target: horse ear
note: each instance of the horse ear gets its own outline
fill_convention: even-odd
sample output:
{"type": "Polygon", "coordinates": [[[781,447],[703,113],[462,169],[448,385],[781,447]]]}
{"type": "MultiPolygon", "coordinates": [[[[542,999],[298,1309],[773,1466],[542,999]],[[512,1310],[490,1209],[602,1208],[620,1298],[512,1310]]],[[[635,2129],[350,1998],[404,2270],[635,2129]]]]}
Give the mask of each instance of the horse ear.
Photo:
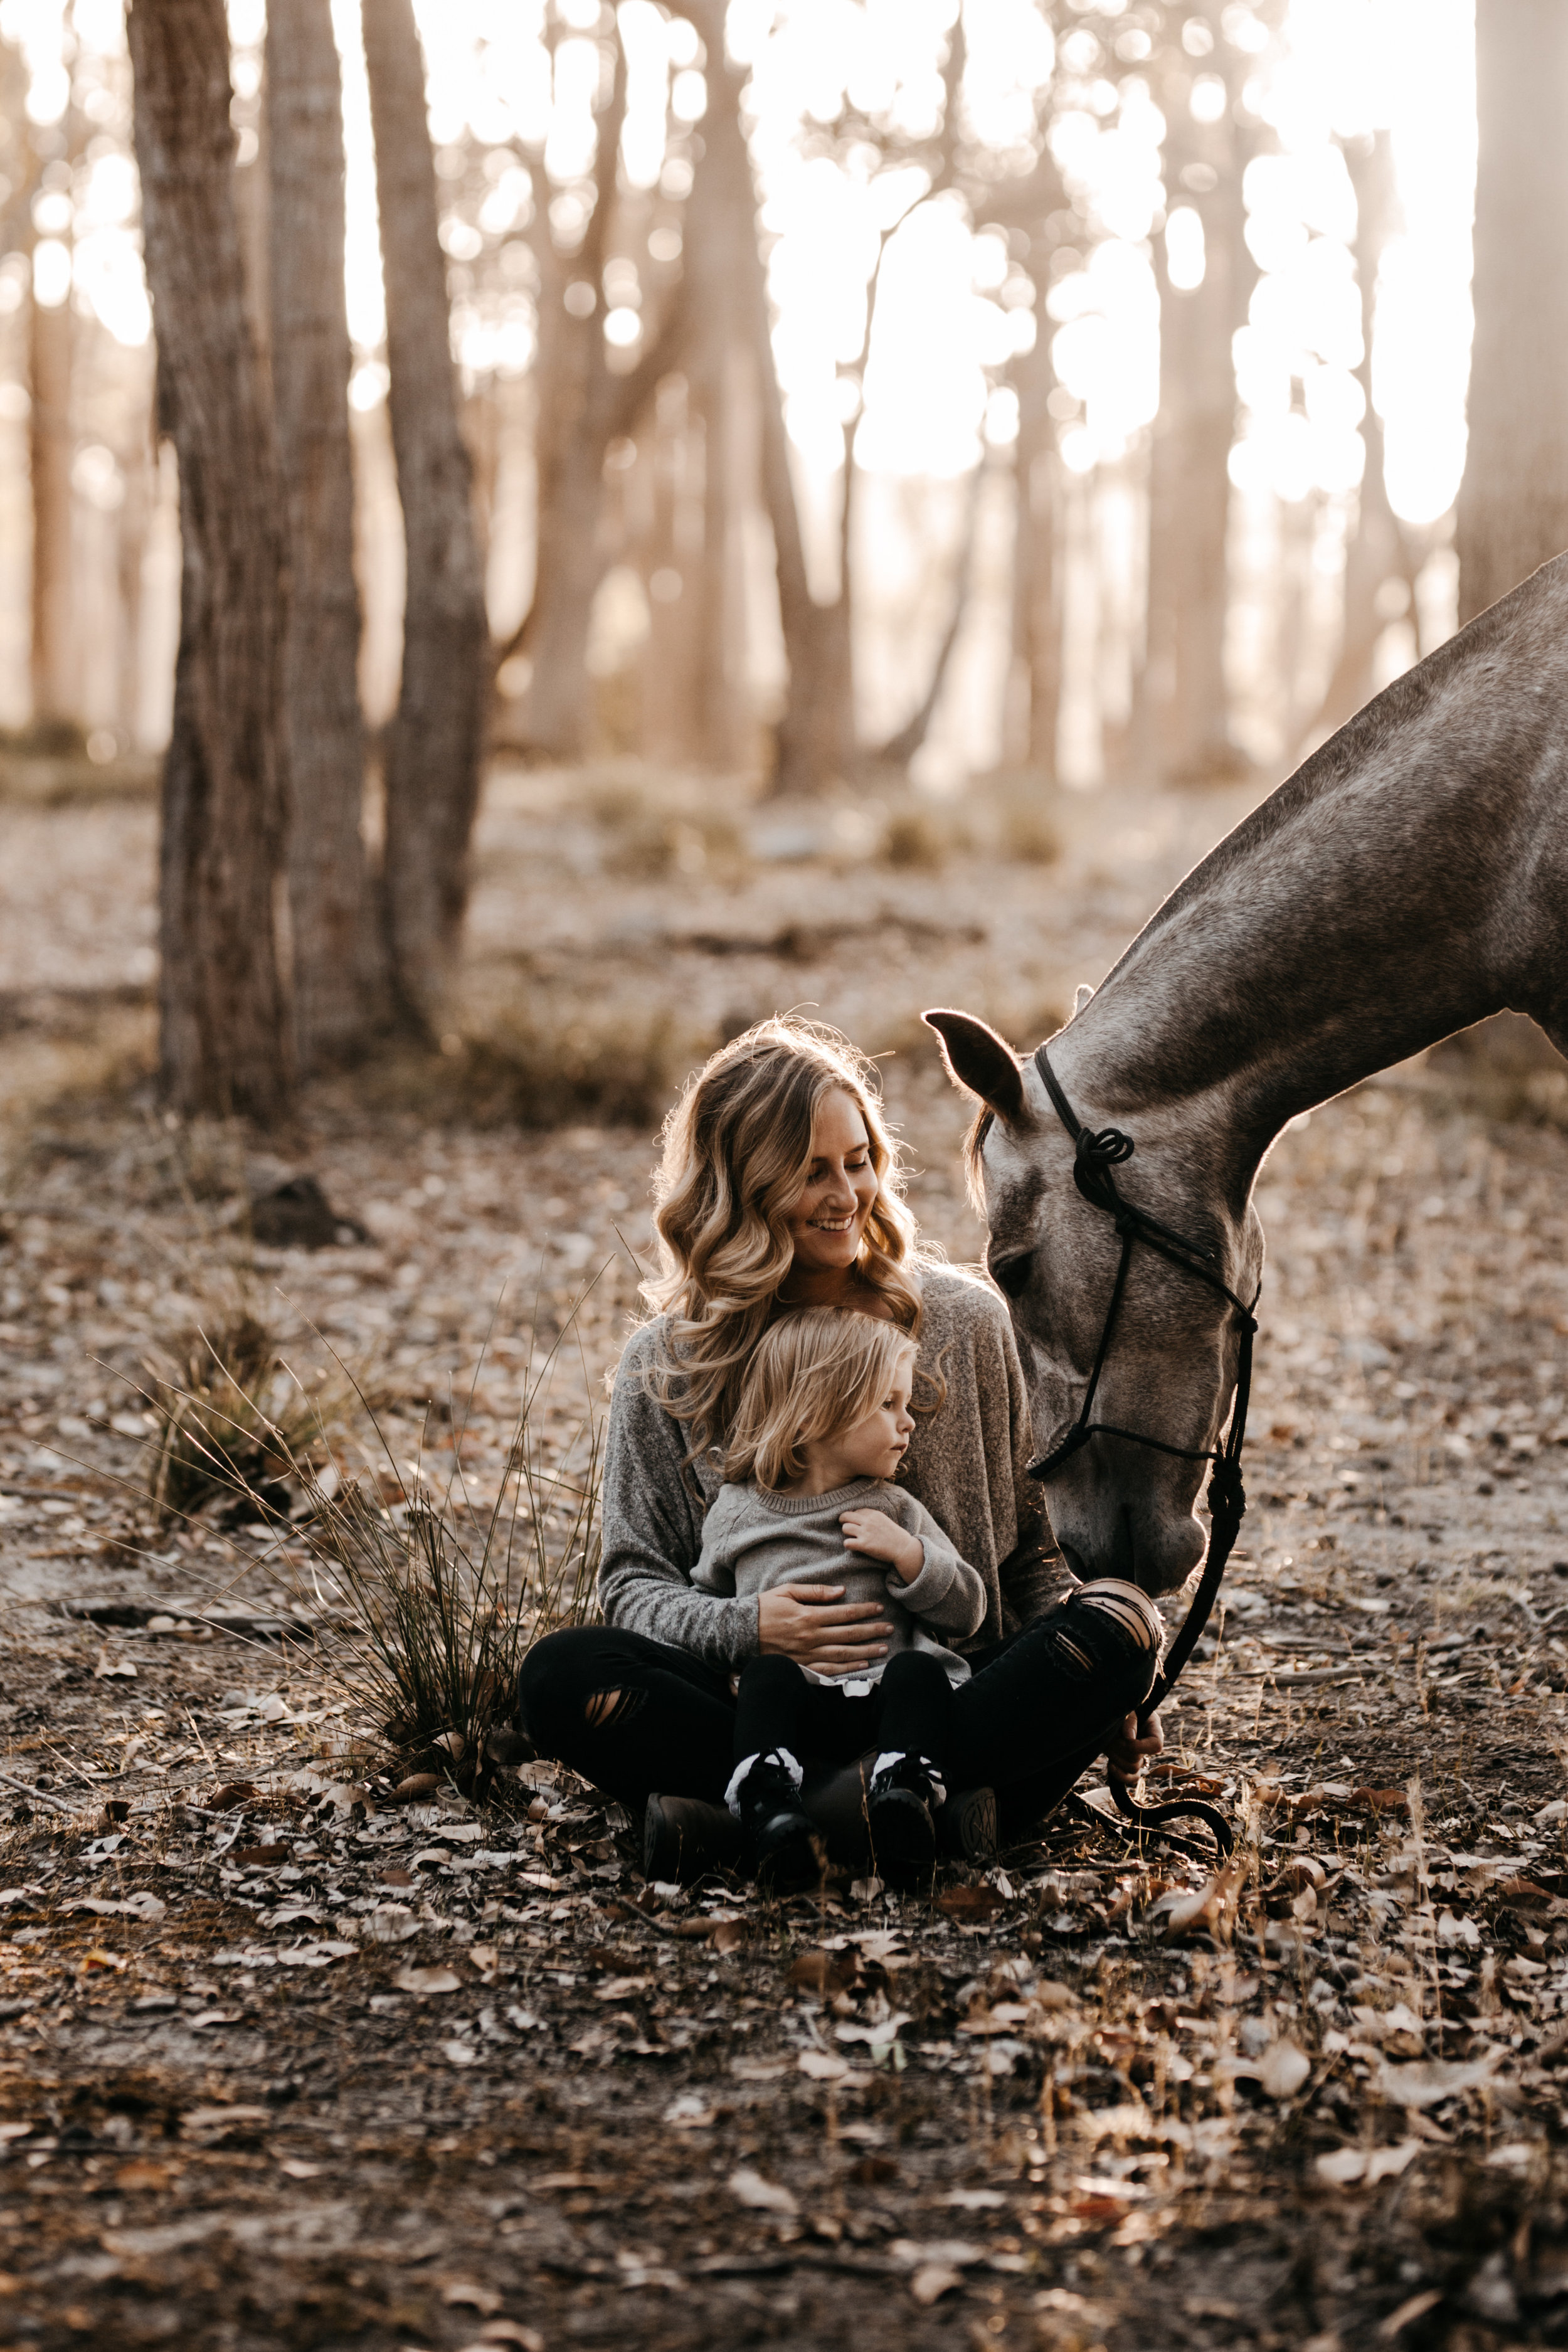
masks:
{"type": "Polygon", "coordinates": [[[995,1114],[1011,1126],[1022,1124],[1025,1115],[1025,1097],[1019,1061],[1013,1048],[984,1022],[961,1011],[934,1008],[924,1013],[921,1019],[937,1033],[945,1066],[955,1084],[984,1100],[995,1114]]]}

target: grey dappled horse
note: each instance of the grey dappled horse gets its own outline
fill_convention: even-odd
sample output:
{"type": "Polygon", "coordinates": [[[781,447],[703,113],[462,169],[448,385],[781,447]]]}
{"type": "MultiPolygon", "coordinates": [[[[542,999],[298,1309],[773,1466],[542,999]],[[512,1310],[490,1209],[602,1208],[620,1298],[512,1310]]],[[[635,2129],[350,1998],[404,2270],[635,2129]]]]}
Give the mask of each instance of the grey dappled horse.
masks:
{"type": "MultiPolygon", "coordinates": [[[[1265,1241],[1251,1195],[1263,1156],[1290,1118],[1447,1035],[1508,1007],[1529,1014],[1568,1052],[1568,555],[1553,561],[1375,698],[1211,852],[1177,887],[1048,1047],[1048,1070],[1086,1129],[1123,1129],[1137,1149],[1114,1172],[1119,1194],[1199,1248],[1225,1289],[1249,1303],[1261,1283],[1265,1241]]],[[[1134,1252],[1095,1400],[1095,1419],[1188,1454],[1106,1433],[1068,1454],[1047,1486],[1051,1520],[1068,1562],[1083,1577],[1126,1576],[1153,1594],[1178,1588],[1203,1557],[1205,1537],[1194,1511],[1205,1463],[1224,1428],[1236,1385],[1241,1316],[1218,1288],[1146,1247],[1134,1252]]],[[[950,1072],[984,1107],[973,1140],[973,1169],[988,1226],[987,1265],[1009,1299],[1029,1386],[1036,1444],[1049,1456],[1072,1432],[1099,1350],[1121,1252],[1115,1229],[1074,1184],[1074,1146],[1038,1067],[970,1014],[931,1012],[950,1072]]]]}

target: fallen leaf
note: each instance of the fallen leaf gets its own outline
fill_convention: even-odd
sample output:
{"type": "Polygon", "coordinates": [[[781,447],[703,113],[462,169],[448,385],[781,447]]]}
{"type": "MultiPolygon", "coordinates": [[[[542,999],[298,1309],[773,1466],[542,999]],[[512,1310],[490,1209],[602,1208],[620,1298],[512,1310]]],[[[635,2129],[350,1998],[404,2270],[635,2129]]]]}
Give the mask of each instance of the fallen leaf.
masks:
{"type": "Polygon", "coordinates": [[[499,2311],[503,2298],[497,2291],[467,2282],[456,2282],[446,2286],[442,2293],[442,2303],[448,2307],[468,2307],[488,2318],[499,2311]]]}
{"type": "Polygon", "coordinates": [[[931,2263],[961,2268],[975,2265],[985,2259],[985,2248],[971,2242],[955,2240],[919,2241],[898,2239],[889,2243],[888,2251],[892,2259],[907,2268],[931,2263]]]}
{"type": "Polygon", "coordinates": [[[1121,2221],[1130,2210],[1128,2200],[1116,2192],[1100,2191],[1079,2197],[1068,2209],[1074,2217],[1090,2224],[1106,2225],[1121,2221]]]}
{"type": "Polygon", "coordinates": [[[991,1918],[1004,1907],[1003,1900],[994,1888],[985,1885],[954,1886],[945,1890],[937,1897],[936,1908],[948,1917],[962,1921],[981,1921],[991,1918]]]}
{"type": "Polygon", "coordinates": [[[264,2106],[235,2104],[231,2105],[200,2107],[186,2112],[181,2120],[184,2132],[219,2130],[272,2123],[276,2118],[271,2109],[264,2106]]]}
{"type": "Polygon", "coordinates": [[[465,2067],[477,2063],[479,2053],[472,2046],[454,2040],[444,2042],[439,2045],[442,2054],[454,2065],[465,2067]]]}
{"type": "Polygon", "coordinates": [[[797,2200],[786,2187],[768,2180],[750,2168],[740,2168],[730,2176],[727,2186],[737,2200],[748,2209],[790,2216],[797,2215],[799,2209],[797,2200]]]}
{"type": "Polygon", "coordinates": [[[416,1884],[414,1874],[405,1869],[395,1868],[384,1871],[380,1883],[387,1887],[406,1888],[416,1884]]]}
{"type": "Polygon", "coordinates": [[[744,1921],[721,1921],[713,1928],[712,1942],[715,1951],[721,1955],[740,1949],[750,1941],[750,1929],[744,1921]]]}
{"type": "Polygon", "coordinates": [[[169,2167],[143,2159],[136,2159],[121,2167],[115,2176],[115,2187],[123,2192],[148,2191],[162,2191],[169,2187],[175,2175],[169,2167]]]}
{"type": "Polygon", "coordinates": [[[437,1796],[441,1785],[439,1776],[433,1774],[416,1774],[408,1777],[395,1786],[392,1793],[395,1801],[402,1803],[413,1803],[437,1796]]]}
{"type": "Polygon", "coordinates": [[[958,2271],[941,2263],[925,2264],[915,2272],[910,2281],[910,2292],[915,2301],[922,2307],[930,2307],[946,2294],[961,2287],[963,2284],[962,2275],[958,2271]]]}
{"type": "Polygon", "coordinates": [[[137,1679],[137,1668],[128,1661],[111,1659],[108,1653],[102,1653],[94,1667],[94,1677],[100,1679],[137,1679]]]}
{"type": "Polygon", "coordinates": [[[106,1801],[103,1811],[105,1821],[111,1825],[122,1824],[129,1819],[131,1809],[129,1801],[122,1799],[112,1799],[106,1801]]]}
{"type": "Polygon", "coordinates": [[[283,2174],[293,2179],[303,2180],[318,2178],[325,2171],[325,2167],[299,2158],[290,2158],[284,2160],[279,2168],[283,2174]]]}
{"type": "Polygon", "coordinates": [[[505,2344],[521,2347],[521,2352],[546,2352],[544,2337],[539,2331],[510,2320],[498,2319],[489,2322],[480,2330],[479,2342],[486,2345],[505,2344]]]}
{"type": "Polygon", "coordinates": [[[1375,1813],[1389,1812],[1409,1812],[1409,1796],[1405,1789],[1394,1787],[1375,1788],[1368,1786],[1352,1789],[1346,1801],[1370,1810],[1375,1813]]]}
{"type": "Polygon", "coordinates": [[[808,2049],[801,2052],[797,2060],[798,2069],[810,2079],[824,2082],[840,2082],[850,2073],[847,2062],[833,2053],[808,2049]]]}
{"type": "Polygon", "coordinates": [[[275,1842],[235,1850],[227,1858],[241,1867],[274,1867],[287,1860],[291,1850],[286,1843],[275,1842]]]}
{"type": "Polygon", "coordinates": [[[444,1994],[460,1990],[462,1980],[451,1969],[441,1966],[421,1966],[410,1963],[400,1969],[393,1980],[399,1990],[424,1994],[444,1994]]]}
{"type": "Polygon", "coordinates": [[[1158,1898],[1150,1907],[1148,1919],[1165,1918],[1167,1937],[1173,1937],[1199,1926],[1209,1926],[1219,1941],[1227,1938],[1235,1905],[1247,1865],[1245,1854],[1238,1854],[1215,1873],[1199,1889],[1188,1891],[1174,1890],[1158,1898]]]}
{"type": "Polygon", "coordinates": [[[247,1781],[235,1781],[221,1786],[206,1799],[205,1810],[215,1811],[225,1811],[257,1799],[259,1793],[254,1784],[247,1781]]]}
{"type": "Polygon", "coordinates": [[[83,1956],[82,1964],[84,1974],[109,1970],[122,1973],[128,1965],[127,1959],[99,1947],[89,1948],[83,1956]]]}
{"type": "Polygon", "coordinates": [[[1374,2086],[1381,2096],[1415,2111],[1491,2082],[1503,2053],[1495,2051],[1478,2062],[1465,2063],[1436,2060],[1394,2065],[1384,2061],[1374,2086]]]}
{"type": "Polygon", "coordinates": [[[1311,2074],[1311,2063],[1306,2053],[1288,2038],[1280,2038],[1268,2046],[1260,2062],[1258,2079],[1266,2095],[1276,2101],[1290,2098],[1300,2088],[1311,2074]]]}
{"type": "Polygon", "coordinates": [[[1315,2168],[1320,2178],[1334,2186],[1349,2186],[1360,2183],[1370,2186],[1382,2179],[1401,2175],[1422,2150],[1422,2141],[1411,2139],[1388,2147],[1371,2149],[1346,2147],[1318,2157],[1315,2168]]]}
{"type": "Polygon", "coordinates": [[[367,1923],[368,1932],[373,1940],[388,1943],[410,1940],[418,1931],[418,1922],[411,1909],[405,1905],[378,1905],[371,1914],[367,1923]]]}
{"type": "Polygon", "coordinates": [[[1376,2331],[1379,2340],[1392,2342],[1408,2326],[1437,2306],[1444,2299],[1442,2290],[1429,2289],[1415,2293],[1381,2322],[1376,2331]]]}
{"type": "Polygon", "coordinates": [[[809,1990],[828,1997],[846,1990],[854,1979],[858,1969],[854,1955],[832,1953],[825,1949],[812,1949],[795,1956],[787,1971],[787,1981],[793,1986],[809,1990]]]}

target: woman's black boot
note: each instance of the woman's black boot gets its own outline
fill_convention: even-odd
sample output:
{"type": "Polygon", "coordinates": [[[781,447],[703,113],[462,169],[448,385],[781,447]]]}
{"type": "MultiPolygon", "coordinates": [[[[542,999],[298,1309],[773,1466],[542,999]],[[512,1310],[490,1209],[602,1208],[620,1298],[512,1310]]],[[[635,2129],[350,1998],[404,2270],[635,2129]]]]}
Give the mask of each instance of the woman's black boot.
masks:
{"type": "Polygon", "coordinates": [[[937,1842],[933,1813],[942,1801],[931,1774],[921,1759],[903,1756],[875,1771],[868,1794],[867,1811],[875,1869],[887,1885],[900,1892],[929,1891],[934,1874],[937,1842]]]}
{"type": "Polygon", "coordinates": [[[771,1756],[753,1762],[736,1793],[742,1828],[752,1853],[758,1885],[766,1892],[783,1896],[814,1890],[820,1885],[826,1866],[826,1846],[819,1830],[802,1807],[797,1783],[788,1769],[771,1756]]]}
{"type": "Polygon", "coordinates": [[[647,1798],[645,1812],[643,1851],[645,1876],[650,1881],[689,1885],[711,1873],[737,1870],[742,1861],[742,1834],[738,1823],[724,1806],[681,1796],[656,1793],[647,1798]]]}

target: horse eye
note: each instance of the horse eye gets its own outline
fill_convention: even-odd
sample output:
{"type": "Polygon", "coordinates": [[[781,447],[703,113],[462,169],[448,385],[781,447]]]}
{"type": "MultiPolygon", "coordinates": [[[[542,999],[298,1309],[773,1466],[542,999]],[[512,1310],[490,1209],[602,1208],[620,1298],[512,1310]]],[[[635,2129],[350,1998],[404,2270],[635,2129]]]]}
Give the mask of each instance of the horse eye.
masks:
{"type": "Polygon", "coordinates": [[[1010,1299],[1018,1299],[1028,1282],[1032,1261],[1032,1253],[1025,1252],[992,1263],[989,1269],[994,1280],[1010,1299]]]}

